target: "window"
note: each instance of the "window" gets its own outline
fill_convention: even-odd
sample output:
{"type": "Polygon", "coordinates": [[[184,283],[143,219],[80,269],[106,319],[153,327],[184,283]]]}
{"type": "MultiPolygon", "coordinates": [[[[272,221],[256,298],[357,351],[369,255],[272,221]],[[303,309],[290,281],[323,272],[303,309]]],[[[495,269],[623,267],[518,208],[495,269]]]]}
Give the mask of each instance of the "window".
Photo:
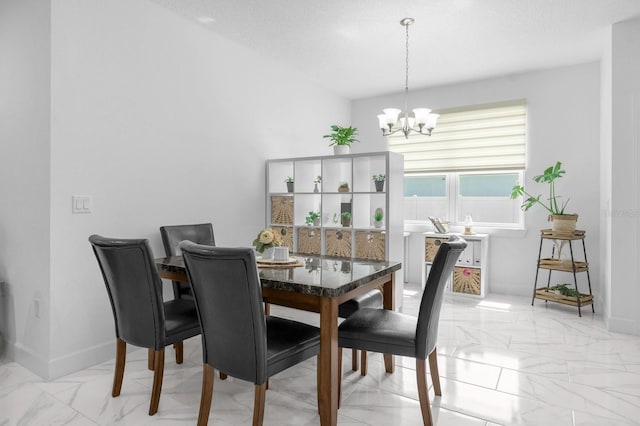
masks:
{"type": "Polygon", "coordinates": [[[408,140],[402,134],[389,136],[389,149],[403,154],[405,159],[405,220],[427,222],[429,216],[437,216],[459,225],[463,224],[466,215],[472,215],[475,224],[496,227],[521,227],[524,223],[524,216],[520,208],[520,200],[509,199],[513,186],[522,181],[526,157],[526,103],[522,100],[496,104],[440,111],[440,120],[431,137],[425,136],[411,136],[408,140]]]}

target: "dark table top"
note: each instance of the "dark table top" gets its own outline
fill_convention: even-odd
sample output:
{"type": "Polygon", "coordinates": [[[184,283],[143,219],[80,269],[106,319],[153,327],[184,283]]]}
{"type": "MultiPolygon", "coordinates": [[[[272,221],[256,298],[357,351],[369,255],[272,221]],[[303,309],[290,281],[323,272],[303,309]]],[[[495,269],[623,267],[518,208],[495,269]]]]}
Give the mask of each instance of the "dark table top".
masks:
{"type": "MultiPolygon", "coordinates": [[[[278,290],[328,297],[337,297],[359,286],[399,270],[401,266],[401,262],[336,258],[327,256],[299,255],[291,255],[301,261],[304,266],[281,268],[258,268],[259,275],[263,288],[270,288],[278,290]]],[[[178,256],[155,259],[155,262],[159,271],[165,270],[169,272],[184,273],[185,269],[183,258],[178,256]]]]}

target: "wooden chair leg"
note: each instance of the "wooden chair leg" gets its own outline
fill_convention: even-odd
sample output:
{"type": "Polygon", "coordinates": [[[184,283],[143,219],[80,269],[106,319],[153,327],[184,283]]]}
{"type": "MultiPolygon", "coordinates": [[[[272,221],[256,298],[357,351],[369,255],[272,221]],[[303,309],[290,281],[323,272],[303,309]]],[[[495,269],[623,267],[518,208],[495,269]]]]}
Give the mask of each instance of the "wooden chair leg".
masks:
{"type": "Polygon", "coordinates": [[[183,362],[183,342],[181,341],[173,344],[174,349],[175,351],[176,363],[178,364],[182,364],[183,362]]]}
{"type": "Polygon", "coordinates": [[[442,395],[439,377],[439,374],[437,360],[437,348],[433,348],[435,349],[429,354],[429,363],[431,376],[435,395],[440,396],[442,395]]]}
{"type": "Polygon", "coordinates": [[[115,365],[114,378],[112,390],[112,397],[116,397],[120,395],[122,385],[125,366],[126,360],[126,342],[118,338],[116,342],[116,360],[115,365]]]}
{"type": "Polygon", "coordinates": [[[343,349],[342,347],[338,347],[338,361],[339,359],[338,366],[338,409],[340,408],[341,402],[341,393],[342,371],[342,359],[343,349]]]}
{"type": "MultiPolygon", "coordinates": [[[[320,387],[321,389],[320,380],[320,357],[318,354],[317,359],[316,373],[317,379],[317,385],[316,383],[317,391],[317,404],[318,414],[320,415],[321,410],[320,409],[321,404],[320,397],[320,387]]],[[[340,371],[340,366],[339,369],[340,371]]]]}
{"type": "Polygon", "coordinates": [[[150,407],[149,411],[149,415],[153,415],[157,413],[161,391],[162,385],[164,366],[165,350],[164,349],[155,351],[154,362],[154,376],[151,399],[150,407]]]}
{"type": "Polygon", "coordinates": [[[155,370],[154,369],[154,362],[155,352],[153,349],[149,348],[148,351],[148,369],[151,371],[155,370]]]}
{"type": "Polygon", "coordinates": [[[200,406],[197,425],[200,426],[206,426],[208,423],[212,399],[214,383],[214,368],[208,364],[204,364],[203,371],[203,376],[201,396],[200,406]]]}
{"type": "Polygon", "coordinates": [[[262,426],[263,422],[265,404],[266,382],[261,385],[256,385],[255,388],[254,406],[253,419],[253,426],[262,426]]]}
{"type": "Polygon", "coordinates": [[[358,371],[358,350],[356,349],[352,349],[352,371],[358,371]]]}
{"type": "Polygon", "coordinates": [[[265,303],[264,306],[264,312],[266,316],[270,315],[270,305],[269,303],[265,303]]]}
{"type": "Polygon", "coordinates": [[[361,376],[366,376],[367,374],[367,351],[365,350],[361,350],[361,376]]]}
{"type": "Polygon", "coordinates": [[[431,426],[433,425],[431,412],[428,395],[428,390],[426,380],[426,360],[422,359],[416,359],[416,369],[417,383],[419,398],[420,405],[422,414],[423,422],[425,426],[431,426]]]}

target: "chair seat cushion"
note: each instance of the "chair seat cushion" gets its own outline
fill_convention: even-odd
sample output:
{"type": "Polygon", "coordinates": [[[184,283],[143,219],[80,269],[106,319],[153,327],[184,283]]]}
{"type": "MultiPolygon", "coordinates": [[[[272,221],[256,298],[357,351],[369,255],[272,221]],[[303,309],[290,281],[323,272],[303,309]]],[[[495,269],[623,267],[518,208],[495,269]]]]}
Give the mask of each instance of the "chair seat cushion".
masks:
{"type": "Polygon", "coordinates": [[[404,356],[415,357],[416,351],[416,334],[417,318],[408,315],[385,309],[363,308],[353,314],[339,325],[339,346],[343,347],[370,351],[404,356]]]}
{"type": "Polygon", "coordinates": [[[343,318],[347,318],[360,309],[367,307],[368,308],[382,308],[383,304],[383,296],[381,291],[376,289],[357,296],[339,305],[339,317],[343,318]]]}
{"type": "Polygon", "coordinates": [[[295,321],[277,317],[266,316],[267,334],[267,377],[274,375],[283,370],[309,358],[318,355],[320,346],[320,337],[319,328],[295,321]]]}
{"type": "Polygon", "coordinates": [[[166,343],[168,345],[181,341],[200,334],[201,330],[198,320],[195,304],[193,300],[185,299],[176,299],[164,303],[165,317],[166,343]]]}

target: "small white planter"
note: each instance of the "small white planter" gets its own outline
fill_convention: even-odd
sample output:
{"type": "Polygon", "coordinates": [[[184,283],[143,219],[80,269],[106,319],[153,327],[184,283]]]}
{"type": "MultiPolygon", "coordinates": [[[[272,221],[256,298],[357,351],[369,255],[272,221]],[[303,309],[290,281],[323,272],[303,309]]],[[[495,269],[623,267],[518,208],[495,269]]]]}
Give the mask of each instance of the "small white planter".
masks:
{"type": "Polygon", "coordinates": [[[274,257],[274,247],[270,247],[272,248],[265,249],[262,254],[261,256],[263,260],[272,260],[274,257]]]}
{"type": "Polygon", "coordinates": [[[349,154],[350,152],[350,146],[346,145],[335,145],[333,146],[334,150],[334,155],[340,155],[349,154]]]}

